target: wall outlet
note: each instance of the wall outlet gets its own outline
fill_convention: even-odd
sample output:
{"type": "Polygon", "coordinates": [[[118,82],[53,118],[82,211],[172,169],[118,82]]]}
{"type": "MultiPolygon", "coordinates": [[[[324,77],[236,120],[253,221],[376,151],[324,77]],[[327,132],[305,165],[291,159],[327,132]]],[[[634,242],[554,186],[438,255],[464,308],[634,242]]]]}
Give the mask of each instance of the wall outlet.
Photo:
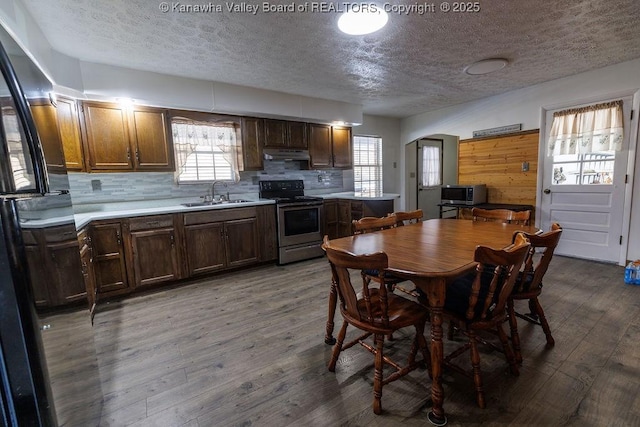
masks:
{"type": "Polygon", "coordinates": [[[93,191],[100,191],[102,190],[101,185],[101,181],[98,179],[94,179],[92,180],[91,181],[91,186],[93,191]]]}

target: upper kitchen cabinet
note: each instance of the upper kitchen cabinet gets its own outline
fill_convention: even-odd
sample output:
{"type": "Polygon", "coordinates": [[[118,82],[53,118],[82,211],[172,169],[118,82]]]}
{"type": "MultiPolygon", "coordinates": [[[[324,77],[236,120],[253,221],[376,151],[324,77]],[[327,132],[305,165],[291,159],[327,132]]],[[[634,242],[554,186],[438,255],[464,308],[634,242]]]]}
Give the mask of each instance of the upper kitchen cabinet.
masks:
{"type": "Polygon", "coordinates": [[[67,170],[76,171],[81,171],[85,170],[84,154],[82,144],[78,111],[77,102],[73,99],[58,97],[56,104],[56,109],[58,129],[64,153],[67,170]]]}
{"type": "Polygon", "coordinates": [[[83,118],[82,122],[88,156],[89,169],[93,171],[169,171],[173,170],[173,155],[168,128],[166,110],[137,106],[133,107],[130,111],[117,104],[87,101],[83,102],[81,110],[83,118]]]}
{"type": "Polygon", "coordinates": [[[268,119],[264,119],[265,129],[265,133],[264,148],[270,148],[297,149],[308,149],[307,123],[268,119]]]}
{"type": "Polygon", "coordinates": [[[32,114],[43,149],[49,171],[65,171],[65,158],[58,128],[56,108],[47,97],[40,99],[31,99],[29,102],[32,114]]]}
{"type": "Polygon", "coordinates": [[[265,135],[264,123],[264,119],[248,117],[242,117],[241,122],[242,154],[243,152],[243,170],[247,171],[252,170],[264,170],[263,148],[265,135]]]}
{"type": "Polygon", "coordinates": [[[309,124],[309,146],[311,161],[311,167],[316,169],[331,168],[343,168],[347,169],[352,167],[352,141],[351,128],[334,126],[319,124],[309,124]]]}

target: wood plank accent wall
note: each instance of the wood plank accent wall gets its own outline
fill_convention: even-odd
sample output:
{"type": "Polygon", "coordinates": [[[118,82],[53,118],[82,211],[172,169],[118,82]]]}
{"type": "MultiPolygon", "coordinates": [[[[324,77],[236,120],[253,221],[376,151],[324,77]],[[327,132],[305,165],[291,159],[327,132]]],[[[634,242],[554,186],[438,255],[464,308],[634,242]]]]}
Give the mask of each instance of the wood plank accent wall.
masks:
{"type": "Polygon", "coordinates": [[[458,170],[458,183],[463,184],[486,184],[488,203],[528,204],[535,206],[536,202],[536,193],[539,139],[539,129],[501,136],[461,140],[459,145],[458,170]],[[529,163],[529,172],[522,172],[522,165],[525,161],[529,163]]]}

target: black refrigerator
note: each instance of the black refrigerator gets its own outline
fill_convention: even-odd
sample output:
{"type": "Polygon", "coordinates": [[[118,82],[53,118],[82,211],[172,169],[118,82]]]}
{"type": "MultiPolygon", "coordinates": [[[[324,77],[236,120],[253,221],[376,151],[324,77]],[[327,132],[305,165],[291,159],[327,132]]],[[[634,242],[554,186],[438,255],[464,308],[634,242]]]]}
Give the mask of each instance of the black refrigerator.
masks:
{"type": "MultiPolygon", "coordinates": [[[[73,214],[67,174],[58,164],[54,170],[47,165],[46,154],[40,142],[29,106],[30,97],[51,96],[52,86],[48,79],[5,30],[0,25],[0,201],[1,224],[0,237],[0,426],[15,426],[98,425],[102,398],[99,387],[99,375],[94,343],[91,339],[84,339],[81,349],[69,346],[56,356],[57,360],[66,359],[65,371],[61,371],[48,350],[46,335],[51,328],[56,328],[55,317],[37,307],[34,295],[34,281],[48,281],[32,271],[35,266],[29,262],[24,239],[25,231],[50,224],[73,223],[73,214]],[[87,378],[95,380],[78,383],[72,373],[79,368],[87,378]],[[57,400],[62,401],[61,410],[56,411],[57,400]]],[[[91,328],[90,316],[86,307],[77,307],[87,315],[82,317],[83,327],[91,328]]],[[[39,283],[39,288],[46,287],[48,283],[39,283]]],[[[76,274],[83,275],[79,268],[76,274]]]]}

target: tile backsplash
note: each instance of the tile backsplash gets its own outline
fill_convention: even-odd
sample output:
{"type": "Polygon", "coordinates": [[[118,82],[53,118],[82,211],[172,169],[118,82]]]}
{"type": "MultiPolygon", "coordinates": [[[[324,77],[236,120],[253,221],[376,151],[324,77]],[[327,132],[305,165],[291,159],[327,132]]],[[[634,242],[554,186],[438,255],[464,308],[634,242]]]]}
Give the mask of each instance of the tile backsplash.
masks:
{"type": "MultiPolygon", "coordinates": [[[[134,173],[68,173],[72,199],[74,205],[176,198],[195,198],[207,194],[211,184],[175,184],[173,172],[138,172],[134,173]]],[[[240,183],[228,184],[226,188],[221,185],[216,185],[216,192],[220,194],[229,193],[232,198],[249,197],[258,197],[258,180],[303,179],[308,194],[317,194],[347,191],[353,189],[352,172],[335,169],[325,170],[301,170],[298,162],[266,160],[264,171],[240,172],[240,183]]]]}

